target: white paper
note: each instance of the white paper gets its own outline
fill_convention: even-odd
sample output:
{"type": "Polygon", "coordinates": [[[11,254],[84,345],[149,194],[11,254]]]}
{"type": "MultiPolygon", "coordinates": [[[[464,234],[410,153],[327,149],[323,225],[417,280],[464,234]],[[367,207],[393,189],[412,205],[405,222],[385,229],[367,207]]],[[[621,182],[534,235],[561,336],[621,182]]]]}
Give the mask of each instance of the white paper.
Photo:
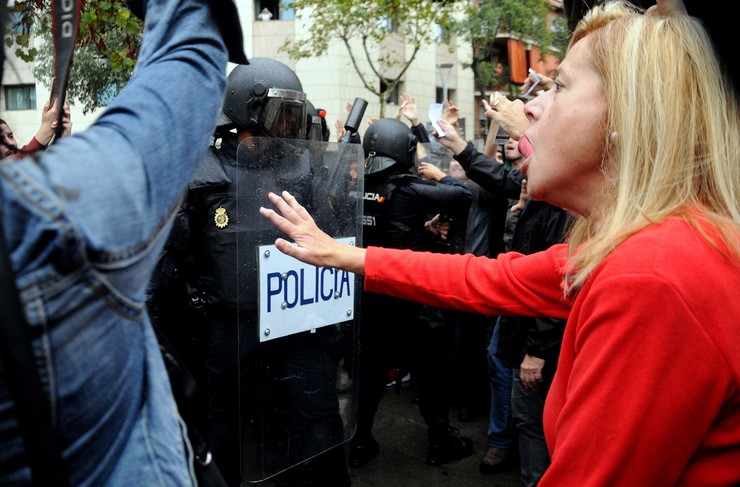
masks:
{"type": "Polygon", "coordinates": [[[429,106],[429,110],[428,115],[430,119],[432,125],[436,131],[439,137],[444,137],[445,133],[437,123],[440,118],[442,118],[443,108],[443,104],[439,103],[434,103],[429,106]]]}

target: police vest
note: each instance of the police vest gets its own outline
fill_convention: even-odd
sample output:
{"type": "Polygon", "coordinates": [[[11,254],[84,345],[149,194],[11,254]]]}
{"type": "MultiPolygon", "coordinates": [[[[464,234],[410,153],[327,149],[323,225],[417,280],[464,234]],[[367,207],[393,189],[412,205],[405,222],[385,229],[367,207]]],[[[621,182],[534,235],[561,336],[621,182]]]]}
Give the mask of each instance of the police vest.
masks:
{"type": "Polygon", "coordinates": [[[266,191],[278,192],[288,190],[301,201],[306,201],[309,194],[310,175],[299,181],[283,181],[279,165],[253,164],[239,164],[215,150],[208,153],[204,164],[217,166],[211,168],[211,173],[216,173],[219,167],[223,175],[220,181],[216,178],[207,185],[191,190],[189,195],[193,200],[188,210],[192,215],[191,221],[196,222],[190,231],[191,238],[197,239],[195,263],[197,267],[194,287],[204,294],[207,303],[225,309],[256,309],[258,305],[258,279],[256,250],[258,245],[271,244],[282,233],[266,219],[260,217],[258,209],[264,202],[266,191]]]}
{"type": "Polygon", "coordinates": [[[371,175],[365,178],[363,201],[363,214],[362,218],[363,228],[363,246],[383,246],[385,242],[385,235],[387,234],[391,217],[389,204],[392,192],[398,186],[387,179],[387,177],[374,177],[371,175]]]}

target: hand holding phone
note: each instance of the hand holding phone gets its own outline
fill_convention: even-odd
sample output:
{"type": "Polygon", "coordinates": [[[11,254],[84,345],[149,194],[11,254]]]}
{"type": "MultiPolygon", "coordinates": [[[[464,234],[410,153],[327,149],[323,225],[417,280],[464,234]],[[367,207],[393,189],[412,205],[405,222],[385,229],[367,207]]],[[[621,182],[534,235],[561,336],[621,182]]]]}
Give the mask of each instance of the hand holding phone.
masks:
{"type": "Polygon", "coordinates": [[[527,89],[527,91],[523,93],[523,96],[529,96],[534,89],[535,87],[539,85],[541,80],[540,78],[535,71],[531,68],[529,68],[529,75],[530,79],[534,80],[534,81],[531,86],[527,89]]]}

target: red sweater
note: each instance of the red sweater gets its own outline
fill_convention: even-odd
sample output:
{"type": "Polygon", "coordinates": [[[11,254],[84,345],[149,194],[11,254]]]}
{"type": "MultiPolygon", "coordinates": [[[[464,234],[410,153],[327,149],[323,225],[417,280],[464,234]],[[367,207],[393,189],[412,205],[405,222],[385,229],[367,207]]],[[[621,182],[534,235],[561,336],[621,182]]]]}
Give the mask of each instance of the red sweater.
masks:
{"type": "Polygon", "coordinates": [[[32,155],[41,150],[45,150],[47,146],[40,143],[34,136],[31,140],[18,151],[13,157],[20,159],[32,155]]]}
{"type": "Polygon", "coordinates": [[[595,269],[573,302],[564,301],[561,285],[566,246],[560,245],[534,255],[504,254],[495,259],[465,255],[426,254],[368,247],[365,268],[365,289],[412,300],[485,314],[541,315],[568,319],[556,375],[545,405],[544,426],[552,463],[538,485],[578,487],[616,486],[740,486],[740,266],[721,254],[684,221],[674,217],[663,223],[645,228],[621,244],[595,269]]]}

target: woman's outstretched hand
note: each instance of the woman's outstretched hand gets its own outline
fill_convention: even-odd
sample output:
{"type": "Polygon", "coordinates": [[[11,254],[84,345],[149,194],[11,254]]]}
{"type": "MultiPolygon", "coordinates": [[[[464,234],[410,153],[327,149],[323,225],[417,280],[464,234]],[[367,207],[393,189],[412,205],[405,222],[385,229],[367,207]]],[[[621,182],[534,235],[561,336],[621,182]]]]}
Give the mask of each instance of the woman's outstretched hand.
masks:
{"type": "Polygon", "coordinates": [[[364,275],[365,249],[339,243],[335,239],[324,232],[318,227],[311,216],[289,192],[283,191],[281,195],[269,193],[268,198],[275,206],[278,211],[261,207],[260,214],[269,220],[280,230],[296,243],[293,244],[282,238],[276,239],[275,245],[280,251],[305,263],[319,267],[331,267],[349,271],[359,275],[364,275]]]}

